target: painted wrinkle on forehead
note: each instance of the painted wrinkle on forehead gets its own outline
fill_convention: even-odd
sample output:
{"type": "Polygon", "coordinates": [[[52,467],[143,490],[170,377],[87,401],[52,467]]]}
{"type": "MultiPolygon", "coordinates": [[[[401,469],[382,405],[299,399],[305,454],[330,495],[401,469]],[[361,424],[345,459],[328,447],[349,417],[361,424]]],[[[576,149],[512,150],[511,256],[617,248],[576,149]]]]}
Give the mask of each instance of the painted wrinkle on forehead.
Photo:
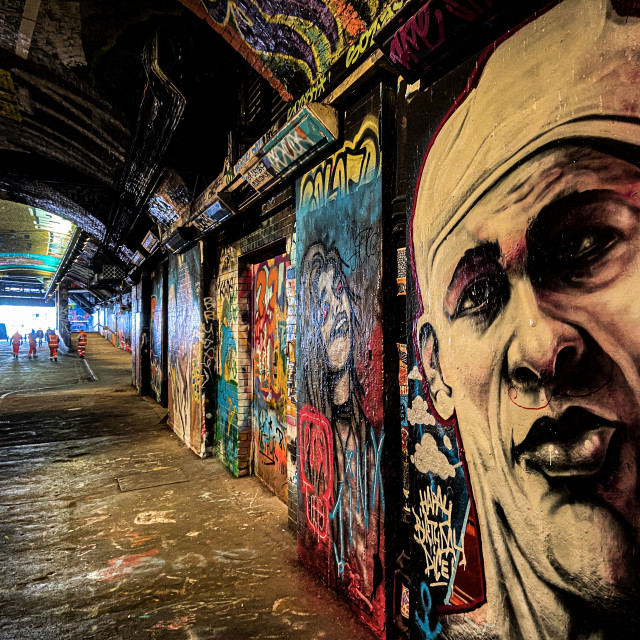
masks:
{"type": "Polygon", "coordinates": [[[470,211],[440,245],[434,254],[432,271],[436,274],[446,274],[445,281],[450,283],[459,262],[467,250],[486,243],[500,242],[500,264],[504,270],[523,270],[526,254],[525,236],[527,227],[533,218],[536,205],[549,190],[563,178],[563,169],[551,165],[552,160],[543,156],[534,162],[521,167],[494,186],[470,211]]]}
{"type": "Polygon", "coordinates": [[[522,274],[526,263],[526,230],[542,207],[554,200],[574,192],[582,192],[596,189],[613,190],[635,206],[640,207],[640,171],[637,167],[612,156],[587,148],[569,147],[564,149],[545,152],[526,162],[495,185],[470,211],[455,229],[451,231],[435,252],[431,272],[439,275],[446,274],[444,279],[449,283],[459,260],[469,248],[488,242],[499,242],[501,253],[501,267],[513,275],[522,274]]]}

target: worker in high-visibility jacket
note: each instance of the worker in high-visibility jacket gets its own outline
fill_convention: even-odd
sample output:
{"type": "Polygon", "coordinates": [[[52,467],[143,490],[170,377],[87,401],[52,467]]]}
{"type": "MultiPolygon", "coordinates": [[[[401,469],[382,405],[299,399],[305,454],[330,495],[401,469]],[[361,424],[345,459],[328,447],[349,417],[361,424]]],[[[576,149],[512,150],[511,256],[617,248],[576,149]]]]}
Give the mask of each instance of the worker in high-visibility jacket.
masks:
{"type": "Polygon", "coordinates": [[[28,359],[35,358],[37,357],[36,346],[37,348],[37,340],[36,333],[32,330],[28,335],[28,342],[29,346],[28,355],[28,359]]]}
{"type": "Polygon", "coordinates": [[[87,334],[82,329],[78,338],[77,345],[77,351],[80,358],[84,358],[86,349],[87,341],[87,334]]]}
{"type": "Polygon", "coordinates": [[[53,330],[49,336],[49,342],[48,342],[50,353],[50,361],[53,361],[57,362],[58,342],[58,335],[53,330]]]}
{"type": "Polygon", "coordinates": [[[11,338],[12,348],[13,357],[18,358],[20,343],[21,345],[22,337],[21,335],[17,330],[11,338]]]}

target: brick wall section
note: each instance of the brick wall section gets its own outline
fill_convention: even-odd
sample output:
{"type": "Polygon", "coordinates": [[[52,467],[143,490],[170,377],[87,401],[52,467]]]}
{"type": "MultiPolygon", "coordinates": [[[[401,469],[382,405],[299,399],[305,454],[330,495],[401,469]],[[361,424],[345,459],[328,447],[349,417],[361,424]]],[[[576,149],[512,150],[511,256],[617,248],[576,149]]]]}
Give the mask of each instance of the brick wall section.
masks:
{"type": "Polygon", "coordinates": [[[252,282],[251,266],[240,257],[238,264],[238,323],[236,327],[236,338],[238,361],[238,470],[238,476],[250,474],[252,470],[251,462],[252,426],[251,413],[252,391],[252,376],[250,326],[251,317],[250,313],[252,282]]]}

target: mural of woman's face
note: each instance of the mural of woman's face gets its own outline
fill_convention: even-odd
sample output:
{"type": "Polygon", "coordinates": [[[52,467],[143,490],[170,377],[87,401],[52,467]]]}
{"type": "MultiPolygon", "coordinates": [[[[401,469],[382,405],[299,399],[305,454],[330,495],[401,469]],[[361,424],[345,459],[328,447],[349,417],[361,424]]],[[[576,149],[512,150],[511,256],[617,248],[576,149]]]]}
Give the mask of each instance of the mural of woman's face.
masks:
{"type": "MultiPolygon", "coordinates": [[[[511,558],[524,558],[535,574],[553,586],[604,608],[638,593],[640,564],[633,552],[640,543],[640,297],[640,170],[631,164],[595,150],[567,147],[541,153],[523,164],[494,186],[445,237],[439,238],[431,263],[417,256],[416,266],[425,312],[417,328],[422,329],[422,359],[426,377],[439,389],[448,390],[431,397],[446,419],[455,408],[481,520],[510,551],[511,558]]],[[[416,212],[413,237],[420,237],[420,212],[416,212]]]]}
{"type": "Polygon", "coordinates": [[[350,358],[352,346],[352,323],[351,310],[342,272],[330,264],[319,274],[317,282],[317,302],[319,309],[320,332],[326,353],[329,370],[335,372],[343,370],[346,366],[350,358]]]}

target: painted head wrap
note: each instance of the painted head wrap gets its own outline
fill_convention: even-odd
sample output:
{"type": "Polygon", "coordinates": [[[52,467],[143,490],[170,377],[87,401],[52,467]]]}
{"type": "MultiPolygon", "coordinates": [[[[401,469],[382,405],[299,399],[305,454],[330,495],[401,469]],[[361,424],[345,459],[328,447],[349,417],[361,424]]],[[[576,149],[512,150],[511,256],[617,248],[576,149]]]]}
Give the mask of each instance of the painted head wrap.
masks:
{"type": "Polygon", "coordinates": [[[486,62],[471,79],[467,90],[460,98],[433,138],[423,164],[414,201],[414,217],[419,216],[419,228],[413,228],[412,250],[417,267],[429,271],[438,246],[478,200],[512,169],[551,142],[591,139],[640,144],[640,19],[618,16],[608,0],[565,0],[505,39],[483,58],[486,62]]]}

